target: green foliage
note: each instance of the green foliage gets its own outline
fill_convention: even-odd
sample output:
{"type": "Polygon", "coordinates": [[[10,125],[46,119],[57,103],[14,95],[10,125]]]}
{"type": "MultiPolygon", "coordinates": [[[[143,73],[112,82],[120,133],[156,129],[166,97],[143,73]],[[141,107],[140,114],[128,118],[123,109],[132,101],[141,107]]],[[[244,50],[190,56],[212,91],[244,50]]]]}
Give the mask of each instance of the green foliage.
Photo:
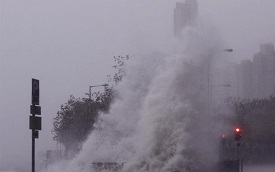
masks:
{"type": "Polygon", "coordinates": [[[117,84],[122,81],[122,79],[126,74],[126,68],[125,70],[126,60],[128,60],[130,58],[129,55],[124,56],[126,57],[122,56],[114,56],[114,60],[116,64],[112,66],[117,71],[112,78],[109,74],[108,77],[110,82],[115,82],[115,84],[117,84]]]}
{"type": "Polygon", "coordinates": [[[98,116],[98,112],[107,112],[109,109],[112,97],[112,93],[110,89],[106,89],[104,93],[98,95],[94,98],[90,100],[86,98],[82,98],[82,99],[71,96],[67,103],[61,106],[61,110],[57,112],[57,116],[54,119],[53,125],[54,127],[52,132],[54,136],[54,140],[58,141],[64,145],[67,151],[71,150],[72,151],[76,151],[81,148],[83,141],[85,141],[87,137],[93,128],[93,126],[96,121],[98,116]]]}
{"type": "MultiPolygon", "coordinates": [[[[52,131],[53,135],[53,139],[61,143],[65,146],[65,151],[68,152],[77,153],[82,147],[83,142],[87,139],[88,135],[92,132],[94,125],[98,118],[100,112],[104,113],[108,113],[112,101],[117,93],[116,92],[113,86],[109,87],[105,87],[104,93],[99,92],[95,92],[91,95],[91,99],[85,98],[75,98],[74,96],[70,96],[69,100],[65,104],[61,105],[61,109],[57,112],[57,116],[53,119],[53,129],[52,131]]],[[[117,84],[122,81],[122,78],[126,75],[125,68],[125,60],[129,59],[128,55],[124,57],[122,56],[114,57],[116,65],[112,66],[118,71],[111,78],[110,74],[108,77],[110,82],[117,84]]]]}
{"type": "Polygon", "coordinates": [[[236,114],[235,123],[241,127],[243,131],[242,133],[243,137],[242,139],[245,141],[249,142],[268,143],[274,143],[275,141],[275,97],[269,97],[271,98],[261,99],[245,100],[235,99],[231,99],[230,102],[230,106],[235,113],[236,114]]]}

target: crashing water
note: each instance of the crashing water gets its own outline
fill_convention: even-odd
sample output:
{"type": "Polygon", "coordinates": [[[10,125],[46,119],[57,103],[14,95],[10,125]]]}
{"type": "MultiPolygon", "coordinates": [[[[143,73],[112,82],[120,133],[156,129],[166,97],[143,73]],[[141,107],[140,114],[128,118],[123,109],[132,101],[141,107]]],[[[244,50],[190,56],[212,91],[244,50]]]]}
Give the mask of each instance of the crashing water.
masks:
{"type": "Polygon", "coordinates": [[[175,53],[171,55],[159,52],[130,59],[130,61],[127,66],[127,75],[117,88],[119,95],[111,107],[110,114],[102,114],[96,125],[95,129],[91,134],[85,143],[82,150],[74,159],[67,162],[63,162],[48,168],[48,171],[58,172],[63,171],[69,172],[92,171],[91,162],[114,162],[123,165],[122,171],[129,172],[141,172],[145,171],[156,172],[176,171],[187,172],[194,171],[204,166],[217,160],[217,154],[218,132],[221,128],[217,123],[215,115],[207,113],[207,61],[215,49],[218,49],[221,44],[219,38],[212,29],[208,29],[201,25],[185,29],[182,40],[177,40],[177,48],[182,53],[175,53]]]}

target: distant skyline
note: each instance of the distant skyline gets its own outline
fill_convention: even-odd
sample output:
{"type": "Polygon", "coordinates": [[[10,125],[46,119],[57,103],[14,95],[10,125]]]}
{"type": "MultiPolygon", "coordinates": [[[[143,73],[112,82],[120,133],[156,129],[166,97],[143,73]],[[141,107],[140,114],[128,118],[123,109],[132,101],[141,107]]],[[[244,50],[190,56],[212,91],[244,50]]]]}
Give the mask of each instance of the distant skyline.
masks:
{"type": "MultiPolygon", "coordinates": [[[[0,166],[16,164],[25,164],[30,162],[31,141],[30,137],[31,133],[28,128],[31,82],[31,78],[39,79],[41,86],[42,128],[37,144],[37,151],[56,148],[51,136],[52,120],[61,105],[67,101],[70,95],[83,98],[88,91],[89,85],[102,84],[106,82],[106,75],[112,74],[113,56],[130,54],[136,58],[142,54],[148,54],[156,52],[172,53],[174,40],[173,35],[173,10],[178,2],[186,2],[182,0],[133,0],[129,1],[121,0],[102,0],[98,1],[84,0],[49,0],[45,1],[39,0],[0,0],[0,120],[0,166]]],[[[259,45],[263,43],[275,43],[275,0],[198,0],[199,16],[200,22],[206,23],[217,29],[226,44],[226,48],[233,48],[234,50],[224,62],[233,62],[238,63],[243,59],[252,59],[254,53],[258,52],[259,45]]]]}
{"type": "Polygon", "coordinates": [[[183,29],[188,26],[191,26],[197,23],[198,11],[198,5],[197,0],[189,0],[184,3],[178,2],[177,1],[176,6],[174,9],[174,16],[173,14],[174,22],[174,36],[178,37],[179,38],[183,29]]]}
{"type": "Polygon", "coordinates": [[[267,98],[275,94],[275,57],[274,44],[260,44],[258,47],[258,51],[253,55],[253,59],[244,59],[237,63],[229,63],[222,67],[218,67],[214,65],[213,73],[211,80],[212,80],[211,84],[215,85],[218,83],[219,87],[213,87],[214,91],[212,92],[213,102],[215,104],[221,104],[229,97],[238,97],[242,99],[267,98]],[[227,88],[222,85],[230,84],[227,88]]]}
{"type": "Polygon", "coordinates": [[[242,75],[240,79],[243,83],[241,86],[242,89],[240,97],[245,98],[267,98],[271,96],[271,95],[275,95],[275,57],[274,44],[261,44],[257,53],[254,54],[253,59],[254,60],[243,60],[241,64],[240,65],[240,72],[242,75]]]}

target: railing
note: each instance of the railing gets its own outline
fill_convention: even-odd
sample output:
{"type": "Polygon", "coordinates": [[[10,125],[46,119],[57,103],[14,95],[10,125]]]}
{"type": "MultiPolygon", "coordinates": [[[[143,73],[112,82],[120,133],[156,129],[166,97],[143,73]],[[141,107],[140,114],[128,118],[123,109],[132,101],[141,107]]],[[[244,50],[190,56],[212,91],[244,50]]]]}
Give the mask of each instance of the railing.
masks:
{"type": "MultiPolygon", "coordinates": [[[[246,143],[248,142],[242,142],[240,145],[240,159],[244,159],[244,164],[250,163],[248,164],[255,164],[274,163],[275,161],[275,144],[268,144],[252,142],[246,143]]],[[[228,140],[221,145],[220,152],[220,160],[222,161],[238,159],[236,155],[237,150],[235,141],[230,141],[228,140]]]]}
{"type": "Polygon", "coordinates": [[[92,162],[90,168],[92,169],[90,170],[101,171],[108,171],[106,170],[113,172],[118,172],[122,170],[124,164],[123,163],[107,162],[92,162]]]}

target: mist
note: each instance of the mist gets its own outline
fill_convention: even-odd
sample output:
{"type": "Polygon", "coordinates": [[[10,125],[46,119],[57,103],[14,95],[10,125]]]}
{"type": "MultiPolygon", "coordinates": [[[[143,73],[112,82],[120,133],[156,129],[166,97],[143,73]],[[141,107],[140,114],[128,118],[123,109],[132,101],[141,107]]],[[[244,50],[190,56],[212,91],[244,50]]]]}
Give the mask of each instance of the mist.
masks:
{"type": "Polygon", "coordinates": [[[217,54],[221,57],[222,55],[218,53],[224,46],[222,39],[212,28],[200,21],[193,27],[187,27],[182,33],[182,40],[165,41],[165,45],[170,51],[161,48],[141,51],[146,53],[142,55],[136,55],[127,66],[127,75],[123,82],[118,87],[119,97],[112,106],[109,114],[103,114],[95,125],[96,127],[87,140],[83,147],[82,151],[72,160],[63,164],[52,165],[47,171],[82,171],[91,170],[89,165],[93,162],[114,162],[124,164],[123,171],[166,171],[177,170],[184,171],[197,170],[210,164],[214,164],[218,159],[218,135],[226,129],[226,125],[221,122],[215,114],[207,112],[207,87],[203,81],[207,78],[207,67],[209,56],[217,54]]]}
{"type": "MultiPolygon", "coordinates": [[[[194,32],[201,38],[202,45],[195,49],[189,49],[194,41],[194,46],[199,43],[190,38],[183,43],[173,39],[173,11],[176,1],[158,0],[144,1],[127,1],[123,0],[115,1],[108,0],[96,1],[83,0],[79,1],[44,1],[24,0],[20,1],[10,0],[1,0],[0,5],[0,69],[0,96],[0,118],[1,124],[0,141],[0,167],[6,169],[29,168],[31,159],[31,133],[28,127],[29,106],[31,102],[31,78],[36,78],[40,80],[41,86],[42,126],[39,138],[36,142],[38,152],[56,148],[56,143],[52,141],[51,131],[53,118],[60,107],[72,94],[78,97],[84,97],[89,85],[106,83],[106,75],[113,73],[111,68],[113,56],[118,55],[131,54],[136,58],[129,65],[129,73],[125,82],[120,86],[120,90],[132,90],[137,87],[141,89],[137,105],[144,108],[135,107],[137,112],[128,109],[119,108],[126,100],[114,103],[112,113],[115,119],[108,119],[113,123],[117,123],[129,114],[145,121],[135,124],[140,131],[131,131],[136,134],[130,139],[139,139],[144,126],[154,120],[170,120],[164,113],[150,119],[146,118],[149,114],[158,112],[150,112],[149,104],[155,105],[155,109],[161,108],[155,104],[166,104],[170,101],[163,98],[178,94],[179,99],[185,95],[196,83],[191,83],[183,90],[179,85],[188,79],[191,69],[188,59],[193,59],[195,68],[200,68],[203,62],[201,54],[216,46],[215,48],[234,48],[233,54],[227,60],[236,62],[244,58],[252,58],[252,54],[256,52],[260,43],[275,42],[274,24],[273,20],[275,4],[273,0],[260,1],[256,0],[233,1],[221,0],[198,1],[200,17],[203,27],[194,32]],[[175,55],[179,51],[185,50],[185,54],[175,55]],[[179,73],[183,73],[180,80],[176,83],[179,73]],[[158,98],[162,97],[161,102],[153,104],[158,98]],[[144,81],[143,86],[137,86],[139,81],[144,81]],[[144,69],[144,73],[138,74],[140,68],[144,69]],[[163,95],[155,95],[159,92],[163,92],[163,95]],[[171,70],[173,65],[178,67],[171,70]],[[158,90],[163,87],[166,91],[158,90]],[[171,89],[176,92],[168,93],[171,89]],[[117,113],[120,109],[124,113],[117,113]],[[208,31],[213,29],[214,34],[208,31]],[[211,45],[205,45],[210,41],[211,45]]],[[[186,132],[185,122],[188,117],[188,113],[181,113],[183,107],[171,107],[172,113],[180,119],[178,125],[183,125],[183,137],[189,137],[190,133],[186,132]]],[[[188,108],[184,109],[193,113],[191,105],[203,106],[200,100],[191,100],[197,103],[190,103],[187,98],[179,101],[188,108]]],[[[121,91],[130,100],[136,96],[121,91]]],[[[192,141],[179,138],[178,143],[192,141]]],[[[87,142],[93,143],[94,135],[87,142]]],[[[152,132],[147,133],[151,136],[155,130],[149,128],[152,132]]],[[[192,92],[194,94],[204,94],[199,91],[192,92]]],[[[78,159],[85,156],[82,152],[78,159]]],[[[85,149],[96,149],[86,146],[85,149]]],[[[222,56],[218,52],[215,56],[222,56]]],[[[134,157],[146,156],[142,154],[134,157]]],[[[134,121],[134,118],[127,121],[134,121]]]]}

